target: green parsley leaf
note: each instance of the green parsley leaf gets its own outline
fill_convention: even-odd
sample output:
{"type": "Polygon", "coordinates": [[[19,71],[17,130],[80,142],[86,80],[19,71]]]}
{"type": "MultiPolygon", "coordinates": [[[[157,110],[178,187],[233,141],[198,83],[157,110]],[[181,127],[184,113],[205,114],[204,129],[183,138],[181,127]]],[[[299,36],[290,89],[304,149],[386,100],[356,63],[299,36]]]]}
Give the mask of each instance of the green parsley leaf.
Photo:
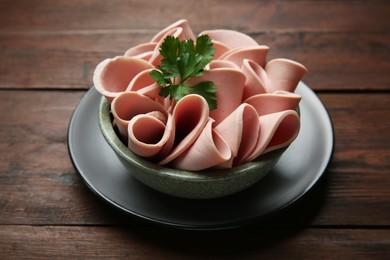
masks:
{"type": "Polygon", "coordinates": [[[192,86],[186,84],[187,79],[194,77],[201,76],[206,65],[210,63],[213,59],[215,51],[210,37],[206,35],[201,35],[196,39],[196,43],[195,45],[192,39],[181,41],[177,38],[172,36],[167,36],[162,44],[160,48],[160,53],[163,58],[161,64],[158,68],[160,70],[154,70],[149,74],[157,83],[161,88],[159,95],[165,97],[170,96],[170,100],[174,99],[178,101],[187,94],[199,94],[205,98],[211,110],[216,109],[217,105],[215,94],[216,92],[216,88],[212,82],[202,82],[192,86]]]}
{"type": "Polygon", "coordinates": [[[156,80],[157,84],[160,86],[164,86],[168,84],[171,84],[171,80],[170,79],[165,77],[164,74],[157,70],[153,70],[150,74],[153,79],[156,80]]]}

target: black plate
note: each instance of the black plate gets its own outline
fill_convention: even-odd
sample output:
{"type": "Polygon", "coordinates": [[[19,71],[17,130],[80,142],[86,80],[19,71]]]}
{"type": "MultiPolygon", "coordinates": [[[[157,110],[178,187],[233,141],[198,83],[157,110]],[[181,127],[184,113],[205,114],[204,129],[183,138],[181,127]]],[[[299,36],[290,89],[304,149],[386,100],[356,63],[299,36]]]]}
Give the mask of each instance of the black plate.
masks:
{"type": "Polygon", "coordinates": [[[319,179],[325,170],[331,158],[333,147],[333,130],[330,118],[324,106],[312,90],[302,82],[295,91],[303,97],[300,104],[301,122],[301,129],[298,137],[283,155],[274,169],[261,181],[248,189],[233,195],[219,199],[199,200],[182,199],[162,194],[147,187],[132,177],[121,164],[112,150],[105,141],[100,131],[97,120],[98,106],[101,96],[94,88],[90,89],[82,99],[73,114],[68,131],[68,146],[70,155],[74,165],[82,178],[91,190],[110,204],[126,212],[146,220],[174,227],[194,229],[214,229],[236,227],[278,211],[291,204],[304,195],[319,179]]]}

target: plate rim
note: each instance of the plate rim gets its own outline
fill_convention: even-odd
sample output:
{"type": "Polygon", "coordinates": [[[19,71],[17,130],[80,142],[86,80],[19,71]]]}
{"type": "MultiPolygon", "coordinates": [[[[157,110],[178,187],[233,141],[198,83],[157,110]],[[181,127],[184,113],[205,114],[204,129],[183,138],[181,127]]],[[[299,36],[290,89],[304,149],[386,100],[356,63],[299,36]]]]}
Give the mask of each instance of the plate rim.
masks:
{"type": "Polygon", "coordinates": [[[251,223],[266,219],[273,215],[281,212],[290,207],[307,194],[324,176],[329,165],[332,160],[334,154],[335,138],[333,123],[328,110],[322,101],[310,87],[301,81],[297,88],[301,88],[305,91],[307,91],[316,98],[323,111],[328,116],[324,120],[329,124],[330,132],[328,132],[330,139],[330,149],[329,153],[326,157],[326,162],[323,167],[312,181],[296,196],[284,204],[262,215],[251,216],[244,219],[216,224],[186,224],[163,220],[140,213],[132,209],[130,209],[120,204],[96,188],[88,179],[88,178],[78,164],[76,158],[74,158],[74,148],[70,143],[72,139],[74,122],[79,112],[81,106],[80,105],[92,95],[95,90],[93,86],[89,89],[86,92],[79,101],[72,113],[68,124],[67,133],[67,141],[68,153],[74,168],[84,183],[98,198],[119,211],[148,223],[182,229],[193,230],[213,230],[230,229],[249,225],[251,223]]]}

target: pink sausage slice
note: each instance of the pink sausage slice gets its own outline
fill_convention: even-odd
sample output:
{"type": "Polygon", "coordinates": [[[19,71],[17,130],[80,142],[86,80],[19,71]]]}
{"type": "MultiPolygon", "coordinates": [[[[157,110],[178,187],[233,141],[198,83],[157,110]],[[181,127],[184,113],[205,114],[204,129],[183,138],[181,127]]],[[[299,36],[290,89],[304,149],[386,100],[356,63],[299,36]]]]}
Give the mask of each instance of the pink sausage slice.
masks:
{"type": "Polygon", "coordinates": [[[303,77],[306,74],[307,70],[303,65],[297,62],[287,59],[273,59],[266,64],[265,69],[268,79],[267,92],[271,93],[278,90],[282,90],[292,92],[294,92],[299,82],[303,77]]]}
{"type": "Polygon", "coordinates": [[[225,60],[230,61],[236,64],[240,67],[242,66],[243,62],[244,59],[248,59],[253,60],[253,61],[261,66],[264,66],[266,61],[266,57],[269,50],[269,47],[264,45],[258,45],[260,46],[233,49],[225,53],[218,58],[221,60],[225,60]]]}
{"type": "Polygon", "coordinates": [[[217,132],[212,130],[212,124],[214,120],[210,119],[204,128],[200,135],[192,145],[183,153],[173,160],[171,164],[174,168],[183,170],[192,171],[198,171],[213,167],[219,164],[223,163],[227,161],[231,158],[231,151],[229,146],[221,136],[217,132]]]}
{"type": "Polygon", "coordinates": [[[257,62],[246,58],[242,63],[241,69],[246,76],[246,79],[243,97],[245,99],[257,94],[268,93],[272,93],[279,90],[294,92],[299,82],[303,77],[307,71],[305,67],[297,62],[286,59],[275,59],[268,62],[265,66],[265,68],[257,62]]]}
{"type": "Polygon", "coordinates": [[[159,32],[152,38],[151,42],[157,43],[164,39],[168,35],[167,33],[173,29],[179,28],[183,28],[182,29],[181,37],[184,39],[193,39],[193,41],[196,37],[193,32],[190,26],[188,21],[185,19],[181,19],[168,26],[159,32]]]}
{"type": "Polygon", "coordinates": [[[150,74],[153,69],[148,69],[141,72],[134,77],[129,84],[128,89],[127,87],[126,92],[135,91],[145,96],[147,96],[157,101],[161,104],[165,101],[163,97],[159,95],[160,90],[160,86],[158,86],[154,79],[150,76],[150,74]]]}
{"type": "Polygon", "coordinates": [[[256,145],[260,131],[259,117],[255,109],[251,105],[247,104],[242,104],[230,115],[218,125],[214,129],[227,142],[232,152],[232,158],[224,164],[217,166],[220,168],[230,168],[233,166],[237,165],[246,160],[253,151],[256,145]]]}
{"type": "Polygon", "coordinates": [[[182,98],[176,105],[174,109],[172,114],[175,127],[175,132],[174,145],[173,149],[168,156],[159,162],[159,164],[164,165],[170,162],[181,154],[191,146],[198,137],[203,130],[209,118],[209,109],[208,105],[206,101],[202,96],[194,94],[190,94],[182,98]]]}
{"type": "Polygon", "coordinates": [[[162,58],[159,51],[162,44],[167,36],[171,36],[179,38],[180,41],[184,40],[182,33],[183,32],[183,28],[179,27],[177,28],[173,28],[167,31],[163,37],[157,42],[154,50],[149,60],[150,63],[157,67],[159,65],[160,65],[162,58]]]}
{"type": "Polygon", "coordinates": [[[215,49],[214,58],[214,60],[218,60],[220,56],[229,51],[230,49],[229,47],[222,43],[214,40],[212,40],[213,45],[215,49]]]}
{"type": "MultiPolygon", "coordinates": [[[[300,122],[298,114],[294,110],[293,113],[290,109],[290,111],[284,111],[284,117],[276,130],[273,134],[272,138],[265,149],[263,153],[266,153],[286,146],[292,143],[299,133],[300,126],[300,122]]],[[[263,121],[267,121],[264,118],[263,121]]]]}
{"type": "Polygon", "coordinates": [[[154,157],[157,155],[161,156],[165,156],[172,147],[174,139],[174,130],[172,116],[168,115],[167,125],[156,117],[149,114],[141,114],[133,117],[129,123],[128,130],[128,145],[129,149],[138,155],[142,157],[149,158],[154,157]]]}
{"type": "Polygon", "coordinates": [[[265,93],[267,92],[266,88],[267,82],[267,76],[265,71],[262,66],[252,60],[244,59],[242,62],[241,71],[245,74],[246,78],[244,90],[243,95],[243,100],[255,95],[265,93]]]}
{"type": "Polygon", "coordinates": [[[280,112],[264,115],[259,117],[260,123],[260,132],[256,147],[251,155],[247,159],[246,161],[251,161],[255,159],[262,154],[274,150],[284,147],[288,145],[295,139],[299,132],[300,126],[300,120],[298,115],[295,111],[291,110],[288,110],[280,112]]]}
{"type": "Polygon", "coordinates": [[[123,140],[127,140],[128,134],[128,125],[130,120],[137,115],[141,114],[145,114],[157,111],[159,115],[163,115],[166,119],[167,113],[162,105],[146,96],[140,94],[136,92],[124,92],[115,98],[111,104],[111,110],[114,117],[114,121],[118,128],[120,134],[123,140]]]}
{"type": "Polygon", "coordinates": [[[155,67],[148,62],[144,60],[137,58],[119,56],[112,59],[106,59],[99,63],[96,68],[94,72],[93,78],[93,82],[96,89],[99,92],[107,98],[110,103],[112,100],[122,92],[124,92],[128,86],[130,82],[136,75],[145,70],[150,69],[155,67]]]}
{"type": "Polygon", "coordinates": [[[295,110],[298,106],[301,99],[300,95],[294,93],[283,91],[278,91],[272,94],[261,94],[255,95],[245,100],[244,102],[253,106],[256,110],[259,116],[279,112],[286,110],[295,110]]]}
{"type": "Polygon", "coordinates": [[[158,43],[142,43],[144,44],[140,44],[127,50],[124,55],[126,57],[131,57],[140,58],[148,61],[152,56],[156,48],[157,44],[158,43]]]}
{"type": "Polygon", "coordinates": [[[193,94],[186,96],[176,103],[170,103],[168,98],[159,97],[160,88],[150,76],[150,72],[161,63],[160,47],[166,36],[171,35],[182,40],[194,39],[196,38],[187,20],[183,19],[168,26],[155,35],[150,42],[141,44],[127,50],[124,55],[102,61],[95,69],[93,79],[95,88],[111,102],[111,110],[122,140],[126,141],[130,150],[140,156],[163,165],[169,165],[181,170],[197,171],[209,168],[230,168],[255,159],[263,154],[289,145],[299,135],[300,121],[296,109],[302,97],[293,93],[299,82],[307,71],[305,67],[299,63],[286,59],[276,59],[266,62],[266,57],[269,50],[268,46],[260,45],[248,35],[233,30],[214,30],[204,31],[200,35],[210,35],[216,51],[213,60],[205,69],[202,76],[191,78],[186,83],[193,85],[205,81],[212,81],[216,87],[217,109],[210,111],[207,102],[203,97],[193,94]]]}
{"type": "Polygon", "coordinates": [[[230,49],[240,48],[253,47],[258,46],[258,44],[254,39],[247,35],[243,33],[231,30],[226,30],[219,29],[215,30],[209,30],[201,32],[200,35],[207,35],[213,40],[221,43],[228,47],[230,49]]]}
{"type": "Polygon", "coordinates": [[[150,76],[151,71],[153,71],[153,69],[148,69],[139,73],[134,77],[133,78],[129,84],[126,90],[127,92],[132,91],[137,91],[142,89],[143,88],[147,87],[156,83],[154,79],[150,76]]]}
{"type": "Polygon", "coordinates": [[[229,115],[241,104],[242,96],[245,80],[245,76],[240,70],[225,68],[212,69],[214,70],[204,71],[202,76],[187,80],[189,85],[193,85],[199,82],[208,81],[212,81],[217,89],[216,95],[217,103],[217,109],[210,111],[210,117],[215,120],[215,125],[217,125],[224,119],[229,115]]]}
{"type": "Polygon", "coordinates": [[[241,69],[234,63],[229,61],[223,60],[214,60],[210,62],[209,65],[208,64],[210,70],[221,68],[226,68],[237,69],[241,69]]]}

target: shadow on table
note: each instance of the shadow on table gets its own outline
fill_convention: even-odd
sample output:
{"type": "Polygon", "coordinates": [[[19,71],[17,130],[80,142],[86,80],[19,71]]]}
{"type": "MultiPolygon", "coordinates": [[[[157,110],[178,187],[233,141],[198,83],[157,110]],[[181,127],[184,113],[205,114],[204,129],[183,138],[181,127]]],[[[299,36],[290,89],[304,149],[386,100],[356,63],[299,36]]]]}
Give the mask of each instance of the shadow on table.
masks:
{"type": "Polygon", "coordinates": [[[290,206],[279,212],[265,219],[261,219],[246,226],[231,229],[219,230],[208,230],[204,231],[194,230],[185,230],[170,228],[144,222],[117,211],[110,210],[110,219],[124,230],[130,232],[138,237],[145,242],[176,251],[181,251],[194,254],[205,252],[224,252],[230,254],[248,252],[252,250],[258,250],[262,248],[271,248],[279,243],[297,235],[306,228],[310,228],[312,223],[319,214],[325,202],[326,194],[328,187],[328,181],[327,174],[324,174],[320,181],[307,193],[301,198],[290,206]]]}

